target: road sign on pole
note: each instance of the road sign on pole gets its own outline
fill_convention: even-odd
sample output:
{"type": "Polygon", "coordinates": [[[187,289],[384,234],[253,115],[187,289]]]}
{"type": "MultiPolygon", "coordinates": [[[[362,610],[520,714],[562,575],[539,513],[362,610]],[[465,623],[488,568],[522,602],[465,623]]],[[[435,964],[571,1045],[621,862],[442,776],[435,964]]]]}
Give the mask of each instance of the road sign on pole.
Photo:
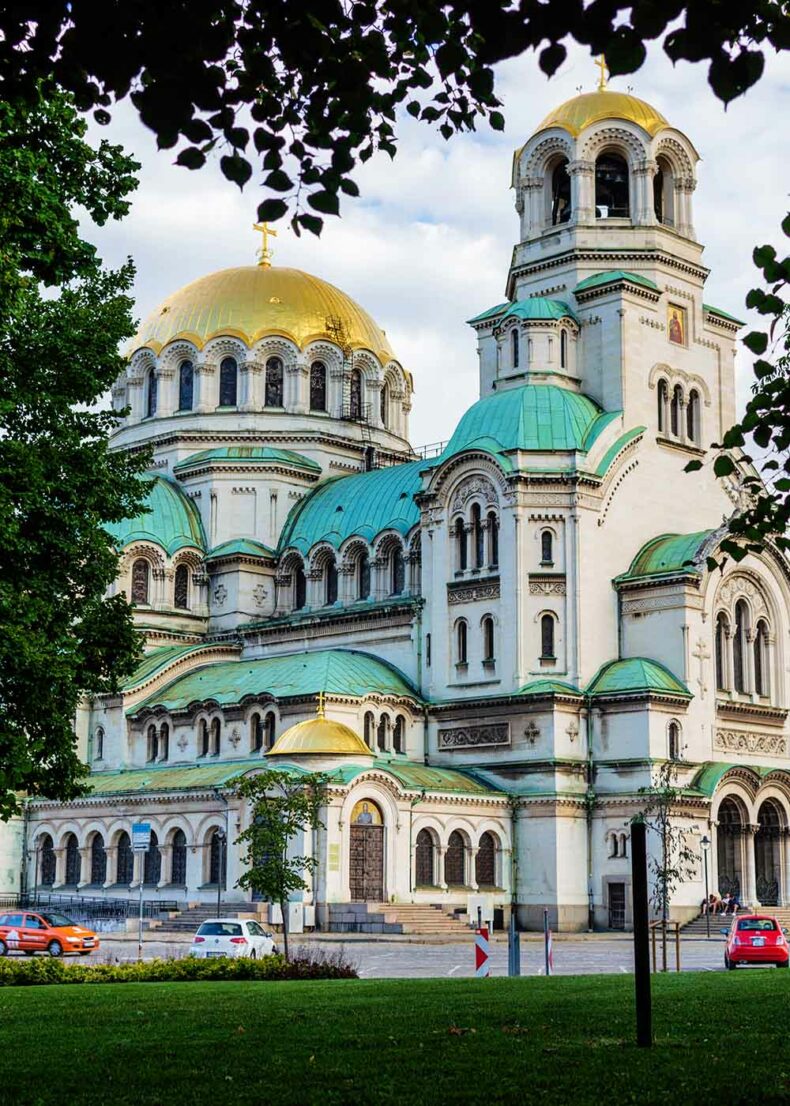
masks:
{"type": "Polygon", "coordinates": [[[151,823],[142,822],[132,824],[132,847],[134,852],[147,852],[150,846],[151,836],[151,823]]]}
{"type": "Polygon", "coordinates": [[[482,927],[476,930],[475,943],[475,973],[476,977],[490,977],[490,958],[489,931],[487,927],[482,927]]]}

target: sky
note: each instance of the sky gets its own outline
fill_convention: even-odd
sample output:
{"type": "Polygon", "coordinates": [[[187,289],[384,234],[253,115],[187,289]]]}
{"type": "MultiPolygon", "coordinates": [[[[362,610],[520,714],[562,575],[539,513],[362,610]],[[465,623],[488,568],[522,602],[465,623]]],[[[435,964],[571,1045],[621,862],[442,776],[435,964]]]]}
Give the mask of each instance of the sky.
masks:
{"type": "MultiPolygon", "coordinates": [[[[571,45],[566,63],[550,81],[539,70],[533,53],[497,66],[497,86],[507,123],[504,133],[482,128],[446,141],[434,129],[405,116],[399,123],[399,151],[394,160],[381,153],[354,173],[362,198],[343,198],[340,218],[327,217],[321,237],[293,235],[285,221],[278,227],[274,263],[303,269],[335,284],[359,302],[385,330],[398,358],[416,381],[409,436],[415,446],[448,439],[460,416],[478,398],[476,336],[464,320],[503,300],[509,260],[519,230],[509,178],[512,155],[551,109],[578,92],[595,89],[598,71],[586,50],[571,45]]],[[[707,86],[704,65],[672,64],[656,46],[639,72],[609,85],[647,100],[690,138],[702,157],[693,203],[697,237],[705,247],[703,261],[711,270],[704,299],[742,318],[749,318],[742,301],[758,275],[750,256],[756,242],[781,243],[780,222],[786,213],[790,136],[790,59],[770,57],[758,86],[725,109],[707,86]]],[[[161,151],[128,104],[115,109],[112,125],[93,131],[121,144],[141,162],[140,181],[128,218],[105,227],[83,227],[109,266],[117,266],[131,254],[137,267],[135,294],[138,317],[144,317],[169,294],[198,277],[221,268],[254,263],[261,238],[250,229],[262,193],[257,172],[243,192],[223,178],[216,163],[194,172],[173,165],[174,151],[161,151]]],[[[737,360],[739,401],[746,402],[750,380],[750,359],[744,350],[737,360]]]]}

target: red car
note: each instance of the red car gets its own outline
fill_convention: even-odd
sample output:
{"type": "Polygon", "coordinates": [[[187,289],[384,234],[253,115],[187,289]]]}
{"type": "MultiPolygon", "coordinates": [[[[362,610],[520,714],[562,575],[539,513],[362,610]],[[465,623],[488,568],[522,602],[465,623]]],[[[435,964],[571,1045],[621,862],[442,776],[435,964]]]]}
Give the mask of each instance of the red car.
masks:
{"type": "Polygon", "coordinates": [[[724,959],[726,968],[732,970],[740,964],[774,964],[780,968],[787,968],[789,960],[788,944],[785,933],[775,918],[767,915],[747,914],[735,916],[730,929],[722,929],[722,933],[727,934],[727,940],[724,959]]]}

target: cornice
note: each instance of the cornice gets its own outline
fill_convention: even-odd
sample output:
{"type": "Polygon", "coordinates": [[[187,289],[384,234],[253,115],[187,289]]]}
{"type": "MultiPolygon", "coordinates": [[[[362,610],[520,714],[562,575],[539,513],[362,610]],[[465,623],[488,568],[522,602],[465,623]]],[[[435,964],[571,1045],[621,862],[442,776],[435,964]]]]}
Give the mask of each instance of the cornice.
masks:
{"type": "Polygon", "coordinates": [[[648,261],[652,264],[661,264],[704,282],[711,271],[705,267],[683,260],[665,251],[653,248],[639,248],[611,250],[590,248],[572,248],[561,253],[530,262],[525,262],[511,268],[507,285],[516,278],[539,272],[558,268],[574,261],[613,262],[648,261]]]}

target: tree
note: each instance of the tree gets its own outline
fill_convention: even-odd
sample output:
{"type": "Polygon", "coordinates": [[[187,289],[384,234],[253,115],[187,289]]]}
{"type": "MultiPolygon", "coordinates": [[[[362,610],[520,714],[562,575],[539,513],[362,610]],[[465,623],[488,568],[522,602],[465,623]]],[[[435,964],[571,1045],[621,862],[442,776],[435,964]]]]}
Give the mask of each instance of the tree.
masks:
{"type": "Polygon", "coordinates": [[[124,366],[117,345],[133,333],[129,293],[133,272],[130,262],[117,272],[104,272],[92,246],[81,238],[73,210],[79,205],[98,223],[125,215],[137,165],[105,141],[94,149],[85,140],[86,125],[66,96],[50,88],[49,93],[0,104],[0,376],[4,382],[0,398],[0,818],[19,811],[18,792],[66,800],[79,795],[85,770],[77,755],[73,721],[80,698],[113,691],[136,659],[138,644],[124,596],[104,597],[117,572],[117,556],[102,525],[138,513],[145,490],[137,477],[147,459],[108,452],[108,435],[118,416],[95,405],[124,366]]]}
{"type": "Polygon", "coordinates": [[[612,74],[632,73],[644,62],[646,42],[660,39],[671,60],[708,61],[708,78],[715,94],[726,103],[749,88],[762,75],[765,47],[781,50],[790,46],[790,8],[785,0],[746,0],[728,5],[716,0],[625,0],[551,0],[401,0],[289,0],[177,0],[168,4],[139,0],[133,5],[115,0],[29,0],[6,7],[0,15],[0,86],[5,97],[34,95],[39,81],[52,78],[101,123],[109,122],[112,104],[128,96],[162,148],[180,147],[176,162],[193,170],[201,167],[210,153],[219,153],[224,176],[242,187],[252,176],[252,158],[261,157],[269,196],[258,208],[259,219],[281,219],[291,210],[294,228],[320,232],[323,214],[338,214],[340,193],[359,194],[351,172],[378,148],[395,155],[397,109],[438,128],[446,139],[483,119],[499,130],[505,124],[495,92],[493,64],[531,49],[537,52],[540,69],[551,76],[564,61],[568,36],[606,57],[612,74]]]}
{"type": "Polygon", "coordinates": [[[248,800],[251,805],[249,826],[239,836],[238,841],[246,845],[245,861],[247,868],[238,881],[238,885],[258,892],[262,897],[280,906],[283,920],[284,955],[289,958],[287,904],[292,892],[306,890],[308,886],[305,876],[314,872],[318,862],[316,856],[305,856],[297,840],[307,831],[322,828],[321,811],[326,802],[327,776],[321,773],[295,776],[284,770],[268,769],[254,775],[240,778],[236,789],[239,796],[248,800]],[[296,839],[297,851],[292,850],[296,839]]]}
{"type": "Polygon", "coordinates": [[[678,770],[676,764],[666,761],[659,766],[649,787],[640,788],[638,793],[646,799],[645,805],[638,817],[658,839],[658,851],[648,848],[648,868],[653,878],[650,900],[662,923],[662,946],[664,971],[667,965],[667,924],[672,897],[680,884],[693,877],[696,870],[697,857],[687,844],[688,832],[679,826],[675,821],[683,791],[676,786],[678,770]]]}

